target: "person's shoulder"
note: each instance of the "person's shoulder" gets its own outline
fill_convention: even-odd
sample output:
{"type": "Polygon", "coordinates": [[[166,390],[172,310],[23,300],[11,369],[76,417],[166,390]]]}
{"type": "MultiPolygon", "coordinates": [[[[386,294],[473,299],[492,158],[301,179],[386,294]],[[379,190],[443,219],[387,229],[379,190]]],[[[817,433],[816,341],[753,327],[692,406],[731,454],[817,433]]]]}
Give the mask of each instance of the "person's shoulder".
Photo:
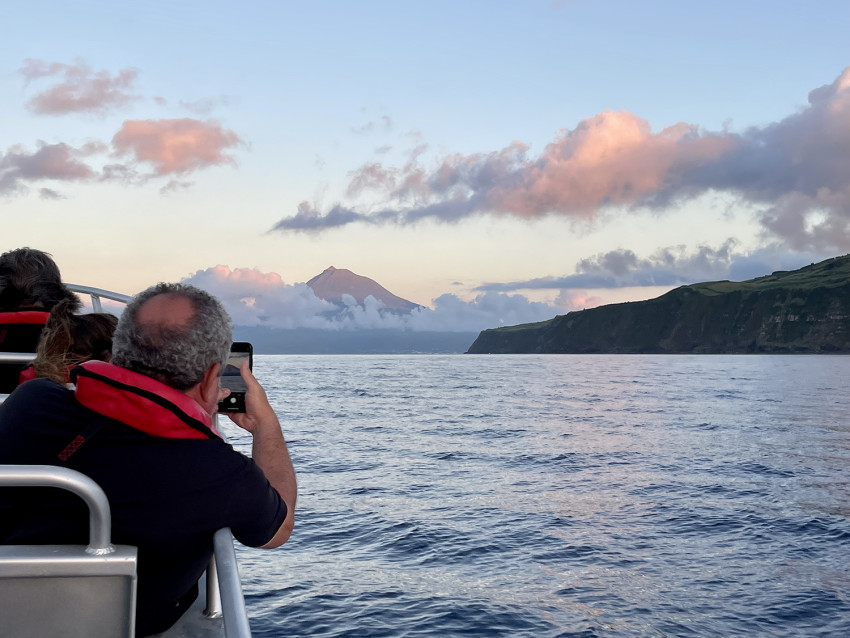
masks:
{"type": "Polygon", "coordinates": [[[186,440],[187,445],[192,447],[204,460],[204,466],[209,469],[210,474],[219,481],[224,477],[228,477],[227,482],[241,480],[253,480],[258,474],[262,477],[262,472],[252,459],[234,448],[226,441],[217,437],[213,439],[203,439],[186,440]]]}
{"type": "Polygon", "coordinates": [[[74,394],[65,384],[61,384],[49,378],[37,377],[20,384],[10,395],[7,400],[48,400],[52,399],[61,400],[70,400],[74,394]]]}
{"type": "Polygon", "coordinates": [[[0,414],[7,416],[11,413],[37,411],[41,412],[52,409],[65,410],[73,401],[73,393],[65,386],[47,378],[35,378],[21,384],[10,393],[0,407],[0,414]]]}
{"type": "Polygon", "coordinates": [[[208,439],[194,439],[193,441],[203,450],[203,454],[220,459],[231,467],[238,468],[243,468],[253,463],[252,459],[244,454],[233,448],[231,444],[222,438],[216,437],[208,439]]]}
{"type": "Polygon", "coordinates": [[[0,427],[5,433],[10,428],[24,427],[31,430],[35,427],[35,423],[43,425],[69,419],[74,412],[74,404],[73,393],[61,384],[47,378],[36,378],[19,385],[0,405],[0,427]]]}

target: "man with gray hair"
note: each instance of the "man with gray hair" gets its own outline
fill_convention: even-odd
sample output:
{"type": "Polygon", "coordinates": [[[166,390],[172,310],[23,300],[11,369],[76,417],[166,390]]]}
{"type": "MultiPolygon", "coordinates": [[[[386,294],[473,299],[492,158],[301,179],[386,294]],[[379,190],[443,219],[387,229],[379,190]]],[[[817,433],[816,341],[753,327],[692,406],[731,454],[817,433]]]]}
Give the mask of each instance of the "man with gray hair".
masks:
{"type": "MultiPolygon", "coordinates": [[[[0,463],[62,465],[82,472],[97,482],[108,495],[113,515],[113,541],[139,547],[137,636],[163,631],[174,623],[197,596],[197,582],[212,554],[212,534],[221,527],[230,527],[238,541],[250,546],[274,549],[284,543],[291,535],[297,490],[295,476],[277,416],[246,362],[240,371],[247,387],[246,412],[229,417],[253,436],[251,460],[234,450],[221,439],[213,424],[218,401],[228,393],[219,387],[219,377],[231,345],[231,319],[213,296],[186,284],[159,284],[139,294],[125,309],[114,335],[112,363],[91,360],[73,370],[74,390],[48,379],[36,379],[19,386],[0,407],[0,463]]],[[[0,493],[0,543],[86,543],[88,514],[79,498],[42,491],[7,491],[0,493]]]]}

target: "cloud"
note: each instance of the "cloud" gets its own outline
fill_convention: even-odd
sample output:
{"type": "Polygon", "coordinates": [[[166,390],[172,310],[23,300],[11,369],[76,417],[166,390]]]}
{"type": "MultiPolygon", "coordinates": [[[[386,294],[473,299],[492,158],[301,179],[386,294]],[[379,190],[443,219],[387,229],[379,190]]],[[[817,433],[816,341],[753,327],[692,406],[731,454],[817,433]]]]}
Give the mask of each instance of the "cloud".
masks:
{"type": "Polygon", "coordinates": [[[559,307],[531,301],[521,295],[510,295],[493,292],[483,293],[468,303],[449,293],[434,300],[434,308],[419,307],[407,315],[388,311],[381,302],[369,295],[361,306],[350,295],[344,295],[342,303],[338,305],[319,299],[305,283],[286,284],[278,273],[264,273],[256,269],[242,268],[233,269],[223,265],[195,272],[183,281],[205,289],[219,298],[238,326],[264,326],[281,329],[312,328],[331,330],[386,329],[421,331],[473,332],[496,326],[539,321],[551,318],[561,311],[559,307]]]}
{"type": "MultiPolygon", "coordinates": [[[[224,129],[216,122],[187,119],[166,120],[126,121],[113,139],[111,147],[100,142],[91,142],[77,148],[64,143],[50,144],[39,141],[37,151],[31,152],[18,145],[12,147],[5,153],[0,152],[0,195],[24,192],[26,183],[43,180],[70,181],[120,181],[132,184],[144,183],[152,177],[184,175],[209,166],[235,163],[234,158],[224,152],[228,149],[242,144],[242,140],[233,132],[224,129]],[[128,162],[103,164],[99,169],[92,165],[94,156],[105,155],[110,152],[115,157],[130,157],[128,162]],[[144,172],[141,168],[145,164],[150,165],[153,172],[144,172]]],[[[172,179],[161,190],[165,193],[189,187],[192,183],[185,180],[172,179]]]]}
{"type": "Polygon", "coordinates": [[[52,189],[48,188],[39,188],[39,194],[42,199],[55,200],[64,199],[64,197],[58,192],[52,189]]]}
{"type": "MultiPolygon", "coordinates": [[[[575,274],[556,277],[544,277],[520,281],[482,284],[474,290],[505,292],[521,290],[560,290],[562,295],[556,302],[559,306],[573,295],[565,292],[580,289],[598,290],[631,287],[665,286],[670,287],[706,281],[725,280],[740,281],[765,275],[775,270],[793,270],[821,258],[811,253],[790,254],[778,243],[750,254],[736,253],[737,241],[730,238],[716,249],[703,245],[691,251],[684,246],[661,248],[648,258],[641,258],[629,249],[618,249],[580,260],[575,267],[575,274]]],[[[572,307],[598,305],[598,299],[586,300],[585,305],[576,300],[572,307]]]]}
{"type": "Polygon", "coordinates": [[[404,166],[394,167],[372,162],[351,173],[347,198],[369,190],[383,205],[363,210],[354,205],[339,203],[324,213],[305,203],[294,216],[280,219],[274,230],[315,232],[352,223],[411,224],[423,219],[451,222],[482,213],[533,219],[555,214],[579,223],[594,219],[600,210],[667,209],[679,202],[713,191],[728,192],[746,204],[758,206],[765,235],[780,238],[796,250],[850,249],[850,76],[850,66],[833,83],[810,92],[808,106],[778,122],[739,133],[706,131],[683,122],[654,133],[646,121],[626,111],[606,111],[582,121],[574,129],[562,131],[539,155],[530,155],[528,145],[517,141],[496,152],[445,156],[433,167],[423,167],[418,149],[404,166]]]}
{"type": "Polygon", "coordinates": [[[391,117],[387,115],[384,115],[379,118],[377,122],[373,121],[370,121],[357,127],[352,127],[351,131],[358,135],[363,135],[371,133],[376,130],[379,129],[385,132],[390,132],[393,128],[393,121],[391,117]]]}
{"type": "Polygon", "coordinates": [[[328,321],[323,314],[337,310],[335,306],[318,298],[306,284],[286,285],[278,273],[263,273],[255,269],[243,268],[232,269],[222,264],[212,268],[198,271],[183,281],[210,292],[220,299],[236,324],[246,326],[268,326],[278,328],[295,328],[302,327],[319,328],[328,327],[328,321]]]}
{"type": "Polygon", "coordinates": [[[88,146],[77,149],[64,143],[54,144],[39,142],[36,152],[29,152],[17,146],[11,148],[4,154],[0,152],[0,194],[9,194],[26,189],[24,183],[44,180],[77,181],[89,179],[95,176],[96,172],[80,159],[91,154],[93,148],[88,146]]]}
{"type": "Polygon", "coordinates": [[[103,116],[111,110],[125,106],[139,98],[130,91],[137,77],[137,71],[131,68],[121,69],[115,77],[107,71],[94,72],[86,63],[80,61],[73,65],[58,63],[50,63],[35,59],[27,59],[19,72],[30,82],[46,78],[60,78],[61,82],[33,96],[27,104],[28,108],[35,113],[45,115],[63,115],[71,113],[89,113],[103,116]]]}
{"type": "Polygon", "coordinates": [[[297,214],[293,217],[282,220],[272,230],[282,229],[310,231],[325,228],[327,224],[334,226],[341,226],[356,221],[362,221],[368,223],[375,223],[373,217],[340,207],[335,207],[323,215],[312,207],[309,202],[305,201],[299,204],[297,214]]]}
{"type": "Polygon", "coordinates": [[[220,96],[213,98],[204,98],[190,102],[184,101],[179,102],[181,106],[193,114],[201,116],[208,116],[216,109],[222,106],[227,106],[233,102],[233,98],[226,96],[220,96]]]}
{"type": "Polygon", "coordinates": [[[561,308],[540,302],[534,302],[521,295],[511,295],[494,292],[486,292],[469,301],[464,301],[452,294],[445,294],[435,299],[433,309],[421,307],[411,312],[408,323],[409,328],[414,330],[449,331],[468,331],[472,332],[494,327],[542,321],[553,317],[562,312],[561,308]]]}
{"type": "Polygon", "coordinates": [[[175,119],[145,120],[127,120],[113,137],[112,144],[116,156],[130,155],[136,162],[151,164],[156,175],[182,174],[212,165],[235,164],[235,159],[224,151],[244,144],[237,134],[223,128],[216,121],[203,121],[187,118],[175,119]]]}
{"type": "Polygon", "coordinates": [[[618,249],[580,260],[576,266],[577,274],[587,276],[609,276],[615,279],[619,288],[625,285],[644,286],[675,285],[697,281],[721,278],[728,273],[737,241],[730,238],[723,245],[716,249],[703,245],[692,251],[683,246],[670,247],[659,249],[651,257],[641,259],[631,250],[618,249]]]}
{"type": "Polygon", "coordinates": [[[586,291],[566,290],[561,290],[554,302],[554,305],[567,311],[579,310],[598,306],[602,304],[603,300],[597,296],[589,296],[586,291]]]}
{"type": "Polygon", "coordinates": [[[618,249],[580,260],[575,267],[575,274],[556,277],[545,277],[521,281],[483,284],[475,289],[481,291],[544,290],[609,289],[626,287],[669,286],[680,285],[702,280],[720,278],[728,272],[735,240],[731,239],[718,249],[702,246],[690,254],[684,246],[662,248],[648,258],[639,258],[632,250],[618,249]]]}
{"type": "Polygon", "coordinates": [[[170,180],[167,184],[160,189],[160,193],[167,194],[182,191],[191,188],[194,184],[193,182],[181,180],[170,180]]]}
{"type": "MultiPolygon", "coordinates": [[[[143,184],[154,178],[166,176],[172,178],[160,190],[165,194],[190,187],[193,183],[183,178],[188,174],[210,166],[236,163],[230,150],[246,144],[235,132],[225,129],[215,120],[183,119],[125,120],[109,144],[97,140],[77,147],[64,143],[49,144],[39,140],[35,152],[16,145],[0,153],[0,196],[27,192],[26,183],[42,180],[66,181],[123,182],[129,184],[143,184]]],[[[130,92],[137,75],[136,69],[124,69],[115,76],[106,71],[95,72],[83,61],[70,65],[27,58],[19,71],[29,83],[59,77],[59,82],[31,99],[28,106],[35,112],[54,115],[76,112],[103,114],[139,98],[130,92]]],[[[183,105],[203,112],[230,99],[222,97],[183,105]]],[[[53,199],[62,197],[56,189],[45,187],[38,191],[42,198],[53,199]]],[[[159,105],[166,105],[164,98],[153,98],[159,105]]]]}

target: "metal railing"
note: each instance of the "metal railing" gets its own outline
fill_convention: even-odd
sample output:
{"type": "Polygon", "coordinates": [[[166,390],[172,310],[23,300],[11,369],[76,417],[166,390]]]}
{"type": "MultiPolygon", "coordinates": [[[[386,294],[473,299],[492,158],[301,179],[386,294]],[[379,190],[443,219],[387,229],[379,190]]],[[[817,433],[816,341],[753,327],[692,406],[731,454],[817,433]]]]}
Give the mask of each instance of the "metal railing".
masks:
{"type": "Polygon", "coordinates": [[[86,552],[93,555],[105,555],[113,552],[114,548],[111,543],[111,510],[106,495],[97,483],[87,476],[71,469],[62,467],[33,465],[0,465],[0,484],[7,486],[57,487],[73,493],[82,498],[88,507],[89,517],[90,540],[86,552]]]}
{"type": "MultiPolygon", "coordinates": [[[[88,295],[94,312],[102,312],[103,310],[101,299],[107,299],[126,304],[132,299],[132,296],[103,289],[94,287],[75,284],[66,284],[67,287],[74,292],[81,295],[88,295]]],[[[18,363],[23,364],[30,363],[35,357],[35,353],[11,352],[0,352],[0,363],[18,363]]]]}
{"type": "Polygon", "coordinates": [[[0,616],[3,620],[0,634],[12,636],[86,636],[92,638],[132,637],[136,611],[137,569],[137,547],[127,545],[113,545],[111,541],[110,506],[104,491],[89,477],[71,469],[47,465],[0,465],[0,485],[14,488],[49,487],[66,490],[83,499],[89,511],[89,544],[0,545],[0,616]]]}
{"type": "Polygon", "coordinates": [[[126,304],[132,299],[132,296],[122,294],[95,287],[73,284],[65,284],[69,289],[78,294],[89,295],[94,312],[103,312],[102,307],[101,298],[104,298],[126,304]]]}
{"type": "Polygon", "coordinates": [[[207,608],[204,613],[210,617],[223,617],[226,638],[250,638],[251,634],[238,568],[233,541],[233,537],[229,528],[222,528],[214,534],[214,556],[207,571],[207,608]]]}

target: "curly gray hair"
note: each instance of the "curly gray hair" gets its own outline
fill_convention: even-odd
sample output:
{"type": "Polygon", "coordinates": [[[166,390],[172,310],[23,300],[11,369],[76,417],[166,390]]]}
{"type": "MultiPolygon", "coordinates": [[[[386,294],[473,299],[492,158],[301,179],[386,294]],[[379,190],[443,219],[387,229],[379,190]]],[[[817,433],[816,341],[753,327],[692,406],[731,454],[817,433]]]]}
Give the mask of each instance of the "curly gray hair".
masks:
{"type": "Polygon", "coordinates": [[[185,391],[201,381],[205,372],[215,363],[226,364],[232,340],[232,321],[219,301],[207,292],[186,284],[159,283],[136,295],[121,315],[114,335],[112,362],[117,365],[153,378],[181,391],[185,391]],[[160,294],[174,294],[189,300],[194,308],[194,317],[184,326],[178,327],[157,323],[139,323],[136,318],[143,303],[160,294]]]}

